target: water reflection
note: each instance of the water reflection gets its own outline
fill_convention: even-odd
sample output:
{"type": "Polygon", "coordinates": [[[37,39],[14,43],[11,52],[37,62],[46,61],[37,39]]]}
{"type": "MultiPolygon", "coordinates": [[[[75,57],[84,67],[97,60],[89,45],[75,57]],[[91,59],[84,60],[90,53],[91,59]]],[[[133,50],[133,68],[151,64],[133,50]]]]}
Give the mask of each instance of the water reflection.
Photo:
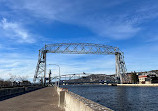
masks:
{"type": "Polygon", "coordinates": [[[124,107],[128,107],[126,103],[128,103],[128,100],[127,89],[122,87],[116,87],[116,94],[117,100],[118,102],[117,107],[121,107],[119,108],[123,110],[122,111],[125,109],[128,109],[124,107]]]}

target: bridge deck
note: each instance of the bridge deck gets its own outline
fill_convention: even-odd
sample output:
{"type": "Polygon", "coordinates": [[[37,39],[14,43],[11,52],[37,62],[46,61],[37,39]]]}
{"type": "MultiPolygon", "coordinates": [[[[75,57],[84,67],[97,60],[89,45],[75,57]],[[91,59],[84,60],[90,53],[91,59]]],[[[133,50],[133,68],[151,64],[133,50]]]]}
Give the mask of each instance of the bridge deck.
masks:
{"type": "Polygon", "coordinates": [[[28,93],[15,97],[0,102],[0,111],[64,111],[59,108],[58,107],[58,97],[57,93],[53,87],[47,87],[45,88],[28,93]]]}

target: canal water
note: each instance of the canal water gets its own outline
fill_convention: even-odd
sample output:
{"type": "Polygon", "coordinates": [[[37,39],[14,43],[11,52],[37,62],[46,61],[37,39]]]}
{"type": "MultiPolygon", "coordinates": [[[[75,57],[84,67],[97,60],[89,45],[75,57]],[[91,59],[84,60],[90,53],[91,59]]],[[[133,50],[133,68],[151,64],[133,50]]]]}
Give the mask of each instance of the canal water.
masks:
{"type": "Polygon", "coordinates": [[[96,102],[102,105],[112,109],[116,111],[158,111],[158,87],[131,87],[115,86],[97,85],[66,85],[61,87],[67,88],[71,91],[86,98],[96,102]]]}

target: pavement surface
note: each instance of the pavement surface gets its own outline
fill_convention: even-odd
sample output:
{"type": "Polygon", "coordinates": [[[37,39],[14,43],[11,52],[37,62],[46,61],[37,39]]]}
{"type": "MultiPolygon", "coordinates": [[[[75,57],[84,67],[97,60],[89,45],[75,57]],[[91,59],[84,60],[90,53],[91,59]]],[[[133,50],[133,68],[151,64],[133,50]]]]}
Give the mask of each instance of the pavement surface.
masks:
{"type": "Polygon", "coordinates": [[[2,101],[0,101],[0,111],[64,111],[64,110],[58,107],[58,96],[56,91],[54,87],[47,87],[42,89],[41,89],[28,93],[18,96],[2,101]]]}

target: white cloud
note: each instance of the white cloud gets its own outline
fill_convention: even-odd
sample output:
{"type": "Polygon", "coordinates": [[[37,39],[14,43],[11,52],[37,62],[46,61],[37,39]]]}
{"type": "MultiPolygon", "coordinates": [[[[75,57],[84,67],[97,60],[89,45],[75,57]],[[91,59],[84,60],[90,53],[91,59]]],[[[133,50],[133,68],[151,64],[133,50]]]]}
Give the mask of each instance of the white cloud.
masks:
{"type": "Polygon", "coordinates": [[[92,27],[91,28],[94,32],[99,33],[97,34],[104,37],[105,36],[109,38],[118,39],[126,39],[132,37],[138,32],[142,29],[139,27],[135,27],[130,24],[126,23],[122,23],[108,22],[109,23],[104,24],[106,23],[101,23],[103,24],[97,27],[97,24],[95,25],[88,24],[88,27],[92,27]]]}
{"type": "Polygon", "coordinates": [[[25,43],[23,42],[27,43],[31,43],[35,42],[34,38],[33,38],[31,33],[30,33],[25,29],[22,27],[20,23],[12,22],[8,22],[6,18],[3,18],[0,23],[0,32],[4,34],[3,35],[11,39],[14,39],[18,41],[18,42],[25,43]]]}
{"type": "MultiPolygon", "coordinates": [[[[97,34],[101,36],[116,39],[124,39],[132,37],[140,31],[141,31],[141,27],[137,25],[141,24],[148,19],[150,20],[153,18],[157,17],[157,13],[154,13],[158,10],[157,5],[155,2],[156,7],[152,8],[151,7],[149,12],[148,9],[150,6],[142,8],[138,6],[134,9],[129,6],[126,11],[122,11],[115,9],[115,5],[117,7],[123,3],[119,1],[112,2],[108,0],[106,4],[98,1],[94,3],[93,0],[57,0],[59,1],[53,0],[21,0],[11,0],[4,3],[9,7],[9,8],[15,12],[16,17],[20,17],[17,19],[24,19],[28,16],[31,16],[32,22],[34,19],[37,20],[56,21],[73,24],[86,27],[88,28],[97,34]],[[111,10],[114,9],[115,11],[111,10]]],[[[73,59],[74,57],[67,58],[57,56],[50,60],[51,62],[61,65],[61,74],[68,73],[79,73],[85,71],[85,72],[108,73],[115,73],[115,68],[114,59],[110,59],[102,58],[95,58],[87,60],[81,60],[77,58],[73,59]]],[[[20,55],[20,57],[24,57],[19,60],[17,54],[9,54],[8,52],[8,56],[4,55],[0,60],[1,65],[0,74],[3,77],[9,73],[18,74],[28,75],[33,78],[35,67],[36,67],[37,57],[35,60],[31,60],[25,59],[24,55],[20,55]]],[[[0,26],[0,30],[1,36],[7,37],[11,39],[14,39],[20,42],[25,42],[30,43],[34,42],[34,36],[20,23],[9,21],[5,18],[1,20],[0,26]]],[[[140,57],[141,58],[147,54],[145,49],[145,52],[139,56],[142,51],[140,49],[138,53],[133,52],[137,49],[133,49],[133,51],[128,51],[134,54],[130,61],[134,68],[131,70],[134,70],[138,65],[140,69],[141,64],[137,64],[133,62],[138,62],[140,57]],[[132,58],[138,58],[134,61],[132,58]]],[[[151,60],[147,60],[140,63],[145,64],[151,60]]],[[[12,14],[8,11],[8,15],[14,15],[12,14]]],[[[155,49],[158,49],[155,45],[155,49]]],[[[146,70],[143,67],[142,70],[146,70]]],[[[101,0],[104,1],[106,0],[101,0]]],[[[130,68],[130,63],[129,66],[130,68]]]]}
{"type": "Polygon", "coordinates": [[[137,25],[146,20],[157,17],[158,13],[156,13],[158,9],[156,5],[154,7],[150,6],[157,3],[154,2],[149,3],[147,2],[137,2],[135,3],[135,7],[130,6],[127,8],[123,10],[119,9],[119,11],[117,11],[118,7],[121,7],[124,2],[127,6],[127,4],[129,5],[127,0],[116,1],[102,0],[98,2],[94,0],[78,0],[80,1],[75,0],[71,1],[71,0],[64,1],[66,0],[57,0],[59,1],[51,0],[44,0],[46,1],[40,0],[22,0],[24,1],[17,0],[17,2],[13,1],[7,2],[8,6],[12,9],[14,10],[26,12],[30,14],[32,16],[37,17],[38,20],[40,18],[45,19],[51,21],[58,21],[66,23],[74,24],[82,26],[87,27],[94,32],[99,35],[104,37],[116,39],[126,39],[132,37],[140,31],[141,31],[141,27],[137,25]]]}
{"type": "Polygon", "coordinates": [[[75,1],[66,0],[68,1],[60,0],[57,1],[53,0],[44,0],[46,1],[40,0],[33,0],[35,1],[29,0],[25,0],[21,1],[17,0],[17,2],[13,1],[7,2],[8,6],[14,10],[16,10],[26,12],[35,17],[49,20],[50,21],[58,21],[66,23],[74,24],[82,26],[87,27],[94,32],[99,35],[104,37],[116,39],[125,39],[131,37],[136,34],[139,30],[137,30],[141,28],[133,26],[133,24],[124,24],[124,18],[119,15],[124,15],[120,13],[119,14],[117,13],[115,17],[111,14],[109,14],[108,10],[125,2],[127,0],[118,1],[114,1],[102,0],[99,2],[94,1],[96,0],[83,0],[79,1],[73,0],[75,1]]]}
{"type": "Polygon", "coordinates": [[[0,78],[2,78],[6,79],[10,76],[8,75],[11,74],[19,76],[29,76],[33,77],[35,71],[35,67],[37,62],[38,61],[33,59],[35,58],[31,57],[33,56],[29,57],[26,55],[28,54],[16,53],[1,53],[0,58],[1,58],[0,61],[0,78]]]}
{"type": "MultiPolygon", "coordinates": [[[[54,56],[53,54],[48,56],[47,57],[47,64],[56,64],[60,65],[61,69],[61,74],[65,74],[78,73],[86,72],[87,73],[94,73],[98,74],[99,73],[110,74],[114,74],[115,72],[115,56],[99,55],[69,55],[71,54],[65,55],[55,54],[54,56]]],[[[54,74],[58,74],[58,67],[50,65],[47,66],[48,69],[52,69],[53,67],[53,71],[51,71],[56,73],[54,74]]]]}
{"type": "MultiPolygon", "coordinates": [[[[53,69],[52,72],[53,73],[52,76],[54,76],[58,75],[58,67],[48,65],[49,64],[59,64],[61,69],[61,73],[62,75],[65,74],[80,73],[84,72],[89,73],[93,73],[100,74],[98,73],[105,74],[114,74],[115,72],[115,57],[109,56],[111,57],[104,55],[106,56],[99,55],[101,56],[93,55],[66,55],[54,54],[56,55],[50,54],[52,55],[47,55],[47,71],[47,73],[49,69],[53,69]]],[[[10,77],[10,73],[11,74],[18,76],[29,76],[27,77],[32,78],[34,77],[37,60],[37,58],[28,58],[26,54],[9,53],[7,54],[2,54],[0,57],[1,57],[0,64],[0,78],[4,79],[8,79],[10,77]]]]}

